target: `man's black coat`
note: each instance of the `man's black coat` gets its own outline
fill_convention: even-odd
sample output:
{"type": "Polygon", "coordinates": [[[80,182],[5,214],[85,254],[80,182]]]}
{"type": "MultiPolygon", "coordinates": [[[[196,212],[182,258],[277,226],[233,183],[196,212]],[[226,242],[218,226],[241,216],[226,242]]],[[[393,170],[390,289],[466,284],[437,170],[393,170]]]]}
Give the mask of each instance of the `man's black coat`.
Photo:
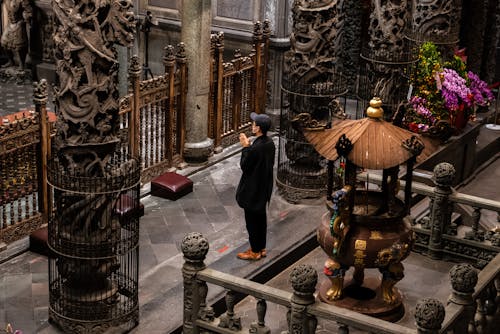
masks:
{"type": "Polygon", "coordinates": [[[273,140],[267,136],[263,135],[256,138],[252,144],[248,147],[243,148],[241,155],[240,166],[243,173],[236,192],[236,200],[240,207],[252,211],[265,211],[266,203],[270,201],[273,187],[273,171],[275,151],[275,146],[273,140]]]}

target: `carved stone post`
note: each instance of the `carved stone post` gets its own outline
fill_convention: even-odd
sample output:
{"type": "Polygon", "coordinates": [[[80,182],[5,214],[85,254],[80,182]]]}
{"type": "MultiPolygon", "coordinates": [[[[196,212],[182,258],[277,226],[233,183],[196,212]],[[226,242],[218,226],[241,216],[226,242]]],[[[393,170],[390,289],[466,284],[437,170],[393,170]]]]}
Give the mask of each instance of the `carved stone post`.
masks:
{"type": "Polygon", "coordinates": [[[425,299],[421,300],[417,303],[415,311],[415,318],[417,326],[417,333],[422,334],[438,334],[445,316],[445,311],[444,307],[440,301],[435,299],[429,298],[425,299]]]}
{"type": "Polygon", "coordinates": [[[223,32],[219,32],[215,37],[215,51],[214,58],[215,56],[216,76],[216,86],[215,88],[216,92],[215,97],[216,101],[215,110],[215,124],[214,122],[215,130],[214,139],[215,153],[219,153],[222,152],[221,139],[223,128],[222,110],[223,92],[223,82],[224,68],[223,70],[224,62],[223,56],[224,48],[224,36],[223,32]]]}
{"type": "Polygon", "coordinates": [[[450,278],[452,289],[452,293],[447,303],[451,303],[464,306],[465,310],[456,324],[454,329],[454,333],[461,334],[468,333],[468,327],[470,324],[474,326],[473,322],[476,310],[476,302],[471,298],[478,280],[478,274],[476,269],[470,264],[459,264],[452,267],[450,271],[450,278]]]}
{"type": "Polygon", "coordinates": [[[129,77],[131,82],[132,90],[132,104],[131,113],[129,116],[129,151],[131,156],[137,159],[141,158],[140,157],[140,87],[140,79],[142,72],[142,67],[140,63],[139,57],[135,55],[131,59],[129,70],[129,77]]]}
{"type": "Polygon", "coordinates": [[[455,168],[450,163],[439,163],[434,169],[434,181],[436,185],[434,192],[433,202],[431,214],[431,234],[429,244],[428,246],[429,254],[432,258],[439,259],[442,255],[442,235],[446,225],[447,227],[451,222],[451,216],[450,203],[448,199],[449,196],[452,192],[451,185],[455,176],[455,168]]]}
{"type": "Polygon", "coordinates": [[[288,333],[315,334],[317,323],[316,317],[307,314],[307,307],[315,303],[314,293],[318,278],[317,273],[311,265],[300,265],[295,267],[290,274],[290,281],[294,290],[291,302],[291,308],[287,316],[288,324],[288,333]]]}
{"type": "Polygon", "coordinates": [[[199,329],[196,327],[195,322],[200,311],[200,306],[202,304],[200,293],[200,283],[196,278],[196,273],[205,268],[204,260],[209,249],[209,245],[207,240],[201,233],[193,232],[186,235],[181,242],[181,249],[184,255],[185,262],[182,269],[184,285],[184,302],[183,333],[188,334],[195,334],[199,333],[199,329]]]}
{"type": "Polygon", "coordinates": [[[173,138],[174,138],[173,133],[174,115],[176,115],[174,108],[175,96],[175,57],[173,45],[169,45],[164,48],[164,52],[163,61],[165,73],[168,73],[168,97],[169,95],[168,104],[168,111],[166,116],[167,120],[165,128],[166,135],[165,136],[165,145],[167,149],[166,155],[169,162],[171,166],[173,166],[174,142],[173,138]]]}
{"type": "Polygon", "coordinates": [[[189,71],[188,72],[188,84],[186,107],[186,119],[188,122],[186,125],[186,140],[184,148],[184,158],[188,163],[201,164],[207,162],[209,156],[213,150],[213,140],[207,137],[209,81],[209,68],[211,12],[211,0],[186,0],[182,2],[182,24],[181,39],[185,44],[189,71]]]}
{"type": "Polygon", "coordinates": [[[180,169],[187,167],[187,164],[184,162],[183,153],[185,145],[186,135],[186,102],[187,98],[188,74],[187,62],[186,55],[185,44],[181,42],[178,45],[176,56],[176,61],[178,68],[178,78],[180,82],[180,91],[178,104],[177,117],[177,139],[176,151],[180,154],[181,158],[178,167],[180,169]]]}
{"type": "Polygon", "coordinates": [[[39,152],[40,156],[39,165],[39,183],[40,195],[38,199],[40,210],[42,214],[42,224],[47,224],[48,221],[49,205],[50,204],[47,180],[47,164],[50,153],[50,133],[46,105],[48,96],[47,87],[47,81],[43,78],[39,83],[35,83],[33,100],[35,104],[36,113],[39,117],[40,130],[40,148],[39,152]]]}

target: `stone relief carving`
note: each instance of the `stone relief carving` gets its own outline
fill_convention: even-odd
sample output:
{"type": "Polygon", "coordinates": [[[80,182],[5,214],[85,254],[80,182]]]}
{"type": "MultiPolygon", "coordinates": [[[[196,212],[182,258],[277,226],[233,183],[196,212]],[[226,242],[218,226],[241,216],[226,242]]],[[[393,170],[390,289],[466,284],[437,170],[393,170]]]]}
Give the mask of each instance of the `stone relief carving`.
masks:
{"type": "Polygon", "coordinates": [[[80,164],[77,168],[87,176],[104,176],[103,168],[107,158],[118,141],[116,128],[118,113],[118,92],[116,86],[118,70],[117,52],[113,46],[114,42],[127,47],[133,40],[135,25],[134,16],[130,9],[132,5],[131,0],[75,0],[71,1],[55,0],[53,4],[53,10],[58,22],[54,38],[56,65],[59,78],[59,86],[55,88],[56,110],[58,117],[58,129],[55,141],[56,146],[64,157],[66,165],[80,164]],[[86,157],[77,159],[74,151],[69,148],[79,145],[78,155],[86,157]],[[86,150],[86,155],[81,151],[86,150]]]}
{"type": "Polygon", "coordinates": [[[343,93],[344,89],[339,87],[345,84],[345,79],[337,75],[342,52],[343,29],[344,23],[343,0],[294,0],[292,8],[292,20],[290,40],[290,50],[284,54],[284,73],[283,86],[285,92],[283,106],[287,111],[287,119],[281,119],[281,126],[287,130],[287,140],[285,146],[285,151],[287,159],[279,170],[278,178],[288,179],[283,183],[277,183],[282,189],[283,195],[291,202],[303,196],[317,197],[325,185],[326,170],[324,166],[324,160],[304,138],[302,132],[294,124],[298,115],[309,114],[313,120],[325,125],[330,121],[333,109],[332,101],[335,96],[343,93]],[[288,185],[302,191],[287,190],[288,185]]]}
{"type": "Polygon", "coordinates": [[[460,18],[460,2],[456,0],[412,0],[412,12],[413,16],[411,20],[411,28],[412,32],[424,37],[430,38],[432,40],[453,40],[458,38],[458,30],[460,18]]]}
{"type": "Polygon", "coordinates": [[[8,62],[2,66],[7,67],[16,66],[20,69],[24,69],[27,61],[30,61],[27,57],[29,53],[29,49],[31,22],[33,10],[29,0],[7,0],[9,1],[4,1],[7,14],[7,23],[5,29],[2,33],[1,38],[1,45],[6,51],[8,58],[8,62]]]}
{"type": "Polygon", "coordinates": [[[408,2],[405,0],[392,1],[388,0],[373,0],[373,9],[370,15],[370,19],[369,36],[370,34],[369,47],[377,54],[391,53],[395,52],[398,53],[403,51],[403,34],[405,26],[405,23],[409,15],[408,8],[408,2]]]}
{"type": "Polygon", "coordinates": [[[341,53],[342,31],[344,16],[342,9],[343,0],[330,0],[316,1],[298,0],[293,3],[292,13],[293,25],[290,37],[291,51],[285,55],[286,66],[285,71],[290,77],[303,83],[313,83],[317,77],[325,73],[331,72],[339,58],[341,53]]]}
{"type": "Polygon", "coordinates": [[[405,52],[404,34],[406,22],[409,18],[408,1],[404,0],[372,0],[372,11],[370,15],[368,50],[367,57],[371,59],[370,68],[371,72],[374,73],[374,78],[372,78],[373,88],[372,94],[379,97],[384,101],[393,101],[393,97],[400,87],[400,80],[402,68],[398,66],[391,66],[390,63],[395,63],[395,60],[401,60],[405,52]]]}

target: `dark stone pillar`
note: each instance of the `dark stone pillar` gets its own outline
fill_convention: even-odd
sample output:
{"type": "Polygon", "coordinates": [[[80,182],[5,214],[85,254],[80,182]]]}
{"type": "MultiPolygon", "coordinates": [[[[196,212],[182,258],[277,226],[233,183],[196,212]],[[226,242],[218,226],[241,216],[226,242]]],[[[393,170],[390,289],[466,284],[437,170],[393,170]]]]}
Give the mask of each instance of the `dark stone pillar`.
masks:
{"type": "Polygon", "coordinates": [[[213,142],[208,136],[207,129],[208,117],[210,43],[211,11],[211,0],[186,0],[182,2],[182,24],[181,39],[184,43],[188,61],[188,85],[186,105],[186,141],[184,147],[183,157],[187,163],[196,164],[202,164],[207,162],[208,158],[213,153],[213,142]]]}

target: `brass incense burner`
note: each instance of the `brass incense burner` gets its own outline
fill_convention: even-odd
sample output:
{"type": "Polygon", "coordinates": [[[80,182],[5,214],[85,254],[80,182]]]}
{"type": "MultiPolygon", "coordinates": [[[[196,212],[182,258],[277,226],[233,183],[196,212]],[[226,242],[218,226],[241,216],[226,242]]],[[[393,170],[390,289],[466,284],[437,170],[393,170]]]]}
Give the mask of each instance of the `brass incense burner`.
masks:
{"type": "Polygon", "coordinates": [[[328,256],[323,270],[328,278],[321,286],[319,296],[322,301],[351,309],[391,321],[397,321],[404,313],[401,294],[395,287],[396,283],[404,277],[403,260],[408,256],[414,241],[409,215],[412,173],[406,173],[406,185],[404,190],[399,189],[399,172],[401,164],[406,164],[406,171],[411,171],[417,155],[422,151],[423,145],[414,134],[383,120],[382,100],[373,97],[366,112],[367,117],[359,120],[346,120],[329,129],[321,131],[304,130],[305,136],[320,154],[328,159],[329,179],[326,203],[328,210],[323,216],[317,231],[319,244],[328,256]],[[381,184],[379,188],[369,184],[368,179],[358,180],[361,170],[367,175],[381,175],[381,184]],[[338,167],[341,189],[333,189],[334,161],[341,160],[338,167]],[[364,271],[369,268],[376,268],[382,273],[381,278],[365,277],[364,271]],[[346,275],[352,266],[352,275],[346,275]],[[399,196],[400,190],[404,195],[399,196]]]}

